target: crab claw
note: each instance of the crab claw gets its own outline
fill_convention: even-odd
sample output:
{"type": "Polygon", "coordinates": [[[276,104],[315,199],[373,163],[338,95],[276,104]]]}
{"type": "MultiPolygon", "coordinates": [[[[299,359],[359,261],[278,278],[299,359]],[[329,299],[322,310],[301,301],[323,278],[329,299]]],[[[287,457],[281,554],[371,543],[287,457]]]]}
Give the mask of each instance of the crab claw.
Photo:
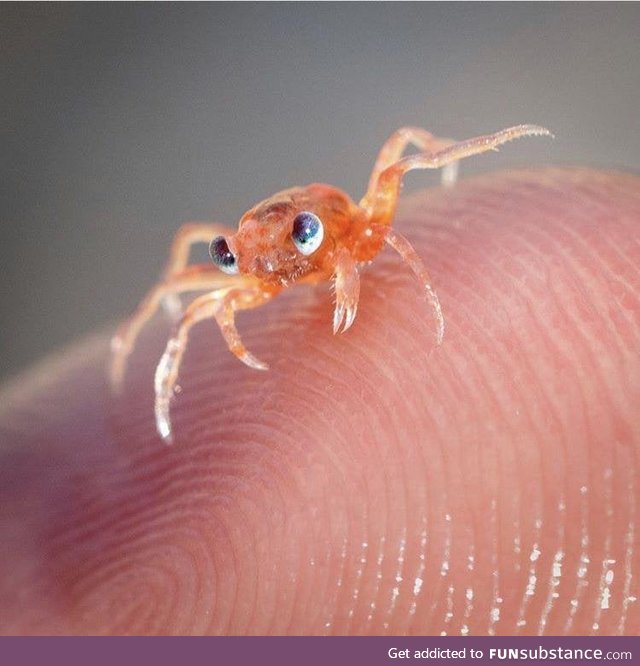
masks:
{"type": "Polygon", "coordinates": [[[336,297],[336,303],[333,320],[333,333],[337,334],[340,329],[344,332],[350,328],[356,316],[359,300],[360,282],[358,269],[349,252],[343,248],[337,259],[334,282],[336,297]]]}

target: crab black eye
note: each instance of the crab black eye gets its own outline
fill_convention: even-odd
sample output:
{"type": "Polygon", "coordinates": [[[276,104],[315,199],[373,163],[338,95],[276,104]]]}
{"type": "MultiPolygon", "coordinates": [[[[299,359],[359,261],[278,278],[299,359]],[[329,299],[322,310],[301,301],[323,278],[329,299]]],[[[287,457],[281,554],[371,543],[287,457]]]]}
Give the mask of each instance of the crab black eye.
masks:
{"type": "Polygon", "coordinates": [[[235,257],[229,248],[226,239],[222,236],[212,239],[209,248],[209,253],[214,263],[224,272],[230,274],[237,274],[239,269],[235,257]]]}
{"type": "Polygon", "coordinates": [[[305,255],[309,255],[319,248],[324,236],[324,231],[322,221],[314,213],[303,211],[294,218],[291,237],[298,250],[305,255]]]}

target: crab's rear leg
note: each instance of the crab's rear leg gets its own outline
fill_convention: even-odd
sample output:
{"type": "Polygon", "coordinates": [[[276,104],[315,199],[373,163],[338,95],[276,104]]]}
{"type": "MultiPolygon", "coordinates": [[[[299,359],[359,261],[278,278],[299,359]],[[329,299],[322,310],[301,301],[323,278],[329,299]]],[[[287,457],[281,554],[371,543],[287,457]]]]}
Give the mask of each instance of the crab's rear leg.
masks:
{"type": "Polygon", "coordinates": [[[494,134],[482,136],[453,144],[433,153],[420,153],[402,158],[382,171],[376,181],[372,190],[368,192],[360,204],[368,217],[372,230],[382,235],[385,241],[398,252],[421,282],[433,306],[437,322],[437,343],[441,343],[444,332],[444,321],[439,301],[435,292],[431,286],[430,278],[420,258],[408,241],[390,226],[395,209],[403,176],[408,172],[415,169],[437,169],[456,162],[464,158],[491,150],[495,150],[498,146],[514,139],[526,136],[541,135],[553,136],[544,128],[533,125],[521,125],[503,130],[494,134]]]}
{"type": "Polygon", "coordinates": [[[481,136],[452,144],[435,152],[426,152],[407,156],[386,167],[379,175],[373,187],[368,190],[360,205],[368,215],[372,223],[389,224],[394,214],[403,177],[407,172],[417,169],[438,169],[459,161],[467,157],[497,149],[498,146],[514,139],[527,136],[542,135],[552,136],[550,132],[544,128],[533,125],[519,125],[493,134],[481,136]]]}
{"type": "MultiPolygon", "coordinates": [[[[380,150],[371,173],[365,198],[376,191],[377,184],[381,173],[400,159],[408,146],[413,145],[423,152],[435,153],[451,145],[456,144],[454,140],[437,137],[422,128],[406,126],[396,130],[385,142],[380,150]]],[[[442,178],[443,184],[450,185],[455,182],[457,175],[457,162],[452,162],[443,169],[442,178]]]]}
{"type": "Polygon", "coordinates": [[[265,289],[251,278],[243,276],[234,276],[235,285],[200,296],[189,305],[173,336],[169,341],[155,372],[155,410],[156,426],[159,434],[169,444],[172,440],[172,431],[170,417],[170,404],[191,328],[200,321],[211,318],[216,320],[229,349],[236,357],[251,368],[265,370],[268,366],[259,360],[246,349],[235,326],[234,315],[239,310],[255,308],[269,300],[277,292],[265,289]]]}
{"type": "MultiPolygon", "coordinates": [[[[191,222],[181,226],[175,234],[163,273],[163,279],[167,280],[184,270],[188,263],[191,250],[193,246],[199,243],[209,244],[214,237],[232,234],[232,230],[219,223],[201,222],[191,222]]],[[[164,311],[176,322],[182,316],[182,305],[178,293],[167,293],[162,299],[161,303],[164,311]]]]}

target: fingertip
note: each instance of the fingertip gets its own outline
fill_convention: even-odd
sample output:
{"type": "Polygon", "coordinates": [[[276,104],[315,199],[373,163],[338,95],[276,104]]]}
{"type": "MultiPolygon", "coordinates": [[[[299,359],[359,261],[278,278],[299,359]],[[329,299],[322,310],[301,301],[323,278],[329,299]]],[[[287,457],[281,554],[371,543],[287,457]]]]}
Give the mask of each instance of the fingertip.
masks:
{"type": "MultiPolygon", "coordinates": [[[[44,389],[37,406],[56,400],[54,410],[25,405],[27,429],[22,455],[31,476],[1,486],[12,534],[4,575],[17,622],[45,633],[54,626],[70,633],[392,633],[396,635],[454,633],[589,633],[598,609],[600,631],[638,633],[638,611],[620,595],[607,597],[610,607],[602,614],[604,566],[621,582],[639,562],[636,547],[628,548],[630,511],[639,502],[637,478],[640,317],[640,279],[636,268],[640,211],[638,178],[585,171],[557,170],[491,175],[406,199],[396,220],[429,267],[444,307],[435,335],[441,344],[446,320],[447,343],[430,356],[427,343],[433,339],[433,310],[422,298],[421,286],[383,255],[363,274],[359,315],[348,336],[330,335],[328,289],[291,289],[265,308],[241,315],[239,323],[249,347],[274,359],[272,373],[247,372],[209,327],[194,327],[181,369],[181,390],[160,423],[180,446],[161,447],[153,412],[153,375],[169,332],[160,320],[149,326],[131,358],[123,394],[116,401],[102,396],[104,348],[97,363],[79,362],[75,374],[44,389]],[[562,553],[562,581],[557,575],[557,554],[562,553]],[[580,609],[569,617],[578,589],[580,609]]],[[[250,367],[265,370],[268,366],[249,354],[250,367]]],[[[637,594],[633,580],[625,595],[637,594]]]]}

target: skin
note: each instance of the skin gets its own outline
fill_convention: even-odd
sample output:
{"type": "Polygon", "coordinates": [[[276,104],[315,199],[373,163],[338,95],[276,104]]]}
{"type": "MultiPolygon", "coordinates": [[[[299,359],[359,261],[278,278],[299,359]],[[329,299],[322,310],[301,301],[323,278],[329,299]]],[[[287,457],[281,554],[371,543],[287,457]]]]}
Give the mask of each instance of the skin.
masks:
{"type": "Polygon", "coordinates": [[[270,373],[252,372],[229,354],[210,321],[194,327],[173,406],[175,445],[165,447],[154,430],[152,380],[170,326],[159,317],[140,335],[121,396],[112,399],[106,386],[107,338],[101,335],[40,364],[5,387],[0,400],[0,558],[0,627],[4,633],[193,634],[537,634],[640,634],[638,529],[640,422],[640,178],[622,173],[559,169],[494,174],[423,192],[402,201],[395,222],[428,264],[448,325],[442,346],[435,346],[433,313],[407,268],[389,251],[363,273],[358,320],[345,336],[333,336],[326,319],[331,307],[328,289],[304,287],[288,291],[263,308],[240,315],[247,344],[270,363],[270,373]]]}

